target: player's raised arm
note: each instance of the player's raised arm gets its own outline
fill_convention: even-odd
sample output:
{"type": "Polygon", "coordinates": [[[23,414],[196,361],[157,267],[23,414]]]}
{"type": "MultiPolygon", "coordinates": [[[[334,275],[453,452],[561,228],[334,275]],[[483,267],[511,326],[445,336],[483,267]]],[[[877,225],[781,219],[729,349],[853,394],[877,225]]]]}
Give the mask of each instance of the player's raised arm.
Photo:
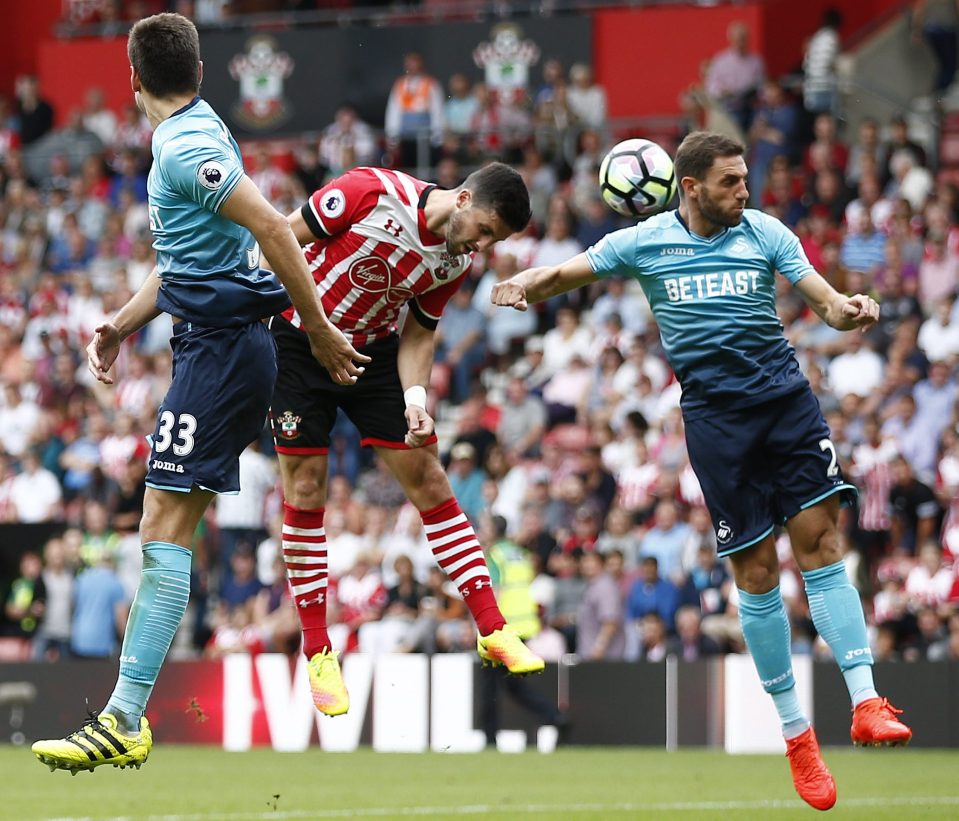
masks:
{"type": "Polygon", "coordinates": [[[795,286],[805,301],[818,316],[831,327],[844,331],[860,328],[866,329],[877,322],[879,317],[879,305],[869,295],[857,294],[848,297],[838,292],[819,273],[813,273],[798,281],[795,286]]]}
{"type": "Polygon", "coordinates": [[[530,304],[535,304],[556,295],[580,288],[598,279],[588,261],[584,252],[557,266],[544,266],[528,269],[520,272],[508,280],[495,284],[491,293],[491,300],[494,305],[513,307],[524,312],[530,304]]]}
{"type": "Polygon", "coordinates": [[[357,352],[342,333],[326,317],[301,250],[287,220],[268,203],[248,177],[244,177],[223,205],[221,215],[247,228],[253,235],[289,294],[309,337],[313,354],[328,371],[333,379],[340,384],[352,384],[364,371],[358,363],[370,362],[368,357],[357,352]]]}

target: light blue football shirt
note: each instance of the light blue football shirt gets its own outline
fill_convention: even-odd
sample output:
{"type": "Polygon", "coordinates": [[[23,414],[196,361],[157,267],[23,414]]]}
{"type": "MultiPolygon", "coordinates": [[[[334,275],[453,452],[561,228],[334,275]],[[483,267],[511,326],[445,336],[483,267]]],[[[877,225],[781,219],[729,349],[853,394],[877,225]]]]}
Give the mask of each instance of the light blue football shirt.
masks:
{"type": "Polygon", "coordinates": [[[249,230],[219,215],[219,210],[245,175],[239,147],[221,119],[205,101],[197,97],[159,124],[152,137],[154,163],[148,177],[149,214],[161,285],[156,305],[162,310],[200,325],[222,327],[240,325],[279,313],[289,306],[288,296],[274,273],[259,269],[259,249],[249,230]]]}
{"type": "Polygon", "coordinates": [[[636,225],[609,234],[585,253],[596,276],[630,276],[640,281],[660,329],[664,351],[682,387],[682,406],[687,419],[705,415],[712,409],[745,407],[790,393],[806,383],[791,346],[787,343],[775,306],[776,270],[794,284],[814,272],[796,236],[779,221],[761,211],[746,209],[739,225],[706,239],[690,231],[676,210],[662,213],[636,225]]]}

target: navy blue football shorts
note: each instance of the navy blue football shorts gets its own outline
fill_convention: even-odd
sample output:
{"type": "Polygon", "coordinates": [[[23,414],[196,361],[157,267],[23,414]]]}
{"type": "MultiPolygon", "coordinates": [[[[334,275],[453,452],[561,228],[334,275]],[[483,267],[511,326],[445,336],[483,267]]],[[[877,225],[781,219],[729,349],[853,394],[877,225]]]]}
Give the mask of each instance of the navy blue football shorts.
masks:
{"type": "Polygon", "coordinates": [[[797,513],[836,493],[841,494],[841,502],[846,506],[854,500],[858,490],[844,479],[830,434],[817,400],[807,385],[797,392],[760,404],[685,421],[685,433],[690,462],[700,482],[716,533],[719,556],[725,556],[756,544],[797,513]]]}
{"type": "Polygon", "coordinates": [[[173,373],[172,382],[158,412],[157,426],[154,430],[146,485],[158,489],[188,492],[195,486],[219,493],[236,493],[239,489],[239,455],[263,431],[278,367],[274,341],[266,324],[260,321],[234,328],[206,328],[182,320],[174,326],[171,344],[173,351],[173,373]]]}

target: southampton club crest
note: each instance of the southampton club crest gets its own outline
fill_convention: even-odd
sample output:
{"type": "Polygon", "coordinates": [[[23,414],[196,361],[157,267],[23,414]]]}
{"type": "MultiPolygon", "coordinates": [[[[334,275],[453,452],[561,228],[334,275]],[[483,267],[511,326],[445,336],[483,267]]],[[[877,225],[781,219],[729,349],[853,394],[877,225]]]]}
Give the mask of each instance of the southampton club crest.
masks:
{"type": "Polygon", "coordinates": [[[286,440],[291,440],[296,439],[299,435],[298,423],[301,421],[301,417],[294,415],[292,411],[287,410],[282,414],[277,417],[278,429],[279,437],[286,440]]]}
{"type": "Polygon", "coordinates": [[[446,281],[449,277],[451,268],[455,265],[456,261],[447,251],[443,251],[440,256],[440,263],[438,267],[434,269],[433,273],[436,279],[442,281],[446,281]]]}
{"type": "Polygon", "coordinates": [[[485,80],[488,87],[502,94],[518,91],[526,91],[529,81],[529,68],[539,60],[540,51],[537,45],[530,40],[522,40],[520,27],[512,23],[504,23],[494,26],[491,32],[491,42],[481,42],[473,52],[473,59],[477,66],[485,70],[485,80]]]}
{"type": "Polygon", "coordinates": [[[283,96],[284,82],[294,71],[294,61],[288,54],[277,50],[277,43],[272,37],[260,35],[252,38],[246,43],[246,53],[235,55],[229,62],[229,74],[239,82],[240,99],[235,103],[231,111],[233,117],[241,125],[251,130],[273,130],[288,120],[292,111],[290,103],[283,96]]]}

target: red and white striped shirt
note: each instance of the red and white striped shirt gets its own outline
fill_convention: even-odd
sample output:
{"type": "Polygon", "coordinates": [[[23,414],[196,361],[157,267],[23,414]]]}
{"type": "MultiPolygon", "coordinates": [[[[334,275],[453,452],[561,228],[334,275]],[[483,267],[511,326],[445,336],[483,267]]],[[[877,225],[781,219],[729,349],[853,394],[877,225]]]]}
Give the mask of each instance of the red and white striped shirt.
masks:
{"type": "Polygon", "coordinates": [[[891,512],[889,504],[889,494],[895,482],[891,465],[898,454],[898,450],[893,439],[885,439],[878,445],[863,443],[854,449],[852,473],[860,484],[859,517],[859,527],[866,531],[888,531],[891,525],[891,512]]]}
{"type": "MultiPolygon", "coordinates": [[[[300,212],[317,239],[304,251],[328,318],[359,348],[395,332],[400,310],[407,303],[420,325],[434,329],[446,305],[471,266],[471,254],[449,255],[445,239],[427,229],[423,208],[431,185],[400,172],[376,168],[355,168],[313,193],[300,212]]],[[[292,307],[282,315],[298,328],[301,321],[292,307]]]]}

